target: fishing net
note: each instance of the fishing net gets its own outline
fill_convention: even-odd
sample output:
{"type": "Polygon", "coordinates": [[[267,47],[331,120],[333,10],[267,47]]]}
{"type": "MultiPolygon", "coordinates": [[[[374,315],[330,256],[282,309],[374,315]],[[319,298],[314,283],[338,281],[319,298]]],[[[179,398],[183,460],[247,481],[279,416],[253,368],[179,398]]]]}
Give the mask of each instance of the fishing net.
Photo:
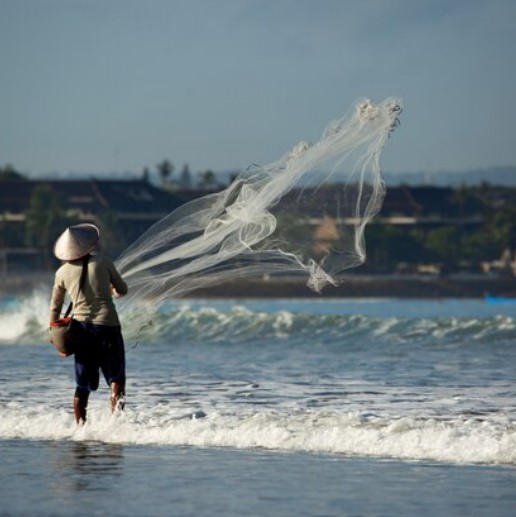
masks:
{"type": "Polygon", "coordinates": [[[362,98],[348,114],[328,124],[317,144],[301,142],[275,162],[264,166],[252,166],[242,173],[225,189],[194,200],[180,207],[155,224],[122,253],[116,261],[116,265],[129,286],[128,300],[143,299],[158,303],[168,298],[177,298],[197,289],[244,278],[249,279],[280,276],[304,275],[309,288],[320,292],[326,284],[338,285],[340,272],[363,263],[366,256],[364,232],[366,225],[381,207],[385,192],[380,169],[380,154],[390,134],[397,125],[402,106],[400,99],[390,98],[379,104],[362,98]]]}

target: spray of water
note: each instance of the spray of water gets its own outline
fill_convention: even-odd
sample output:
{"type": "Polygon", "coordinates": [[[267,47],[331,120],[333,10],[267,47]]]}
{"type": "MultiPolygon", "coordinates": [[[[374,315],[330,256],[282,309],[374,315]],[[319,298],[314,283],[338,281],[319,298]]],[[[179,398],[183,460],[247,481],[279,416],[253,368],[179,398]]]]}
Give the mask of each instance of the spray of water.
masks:
{"type": "Polygon", "coordinates": [[[278,160],[268,165],[250,167],[225,189],[187,203],[152,226],[117,258],[116,265],[131,289],[128,301],[145,299],[157,304],[168,298],[182,296],[196,289],[241,278],[255,278],[264,276],[304,274],[311,289],[319,291],[327,284],[337,284],[339,272],[363,263],[365,259],[364,228],[381,207],[385,192],[379,164],[380,154],[391,132],[397,125],[402,108],[401,99],[390,98],[379,104],[362,98],[348,114],[328,124],[317,144],[301,142],[278,160]]]}

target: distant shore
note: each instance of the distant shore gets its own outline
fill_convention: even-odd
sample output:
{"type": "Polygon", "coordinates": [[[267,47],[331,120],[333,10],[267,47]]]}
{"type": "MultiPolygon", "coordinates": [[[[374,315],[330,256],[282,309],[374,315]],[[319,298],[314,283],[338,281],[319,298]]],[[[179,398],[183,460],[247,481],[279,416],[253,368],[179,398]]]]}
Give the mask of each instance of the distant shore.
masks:
{"type": "MultiPolygon", "coordinates": [[[[188,294],[187,298],[306,298],[310,297],[341,298],[395,297],[400,298],[484,298],[486,295],[516,297],[516,277],[493,277],[485,275],[430,276],[418,275],[365,275],[352,274],[341,277],[339,286],[326,286],[320,295],[307,287],[303,278],[290,278],[254,280],[232,282],[198,290],[188,294]]],[[[10,276],[0,284],[0,296],[10,296],[24,294],[38,289],[51,288],[54,273],[42,272],[10,276]]]]}
{"type": "Polygon", "coordinates": [[[315,292],[308,288],[302,279],[266,280],[226,284],[195,292],[190,296],[198,298],[276,298],[280,297],[291,298],[319,297],[332,298],[371,298],[375,297],[418,298],[485,298],[488,294],[492,296],[516,296],[516,278],[492,278],[484,276],[472,277],[462,277],[398,276],[351,275],[341,278],[340,286],[326,286],[321,294],[315,292]]]}

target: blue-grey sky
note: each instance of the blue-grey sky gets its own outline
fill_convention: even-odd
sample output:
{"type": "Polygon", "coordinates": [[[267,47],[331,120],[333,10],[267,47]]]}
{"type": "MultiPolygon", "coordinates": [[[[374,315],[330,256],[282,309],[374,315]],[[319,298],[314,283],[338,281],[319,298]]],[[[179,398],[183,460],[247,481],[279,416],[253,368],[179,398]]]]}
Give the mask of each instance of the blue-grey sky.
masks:
{"type": "Polygon", "coordinates": [[[402,123],[384,151],[381,168],[388,172],[455,170],[516,164],[516,65],[516,0],[0,0],[0,166],[9,162],[33,177],[53,171],[98,174],[126,171],[138,173],[168,157],[179,171],[186,161],[192,170],[239,170],[252,163],[266,164],[278,158],[300,140],[316,141],[330,119],[342,116],[363,95],[379,101],[391,96],[403,97],[405,106],[402,123]]]}

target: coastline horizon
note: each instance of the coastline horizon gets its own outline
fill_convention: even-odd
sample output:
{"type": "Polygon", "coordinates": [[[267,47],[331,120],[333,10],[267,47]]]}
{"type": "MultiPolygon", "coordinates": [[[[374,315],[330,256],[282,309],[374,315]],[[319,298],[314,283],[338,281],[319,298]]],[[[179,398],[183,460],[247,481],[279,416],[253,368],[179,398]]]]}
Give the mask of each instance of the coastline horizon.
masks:
{"type": "MultiPolygon", "coordinates": [[[[325,287],[321,293],[315,292],[308,287],[303,277],[288,276],[269,278],[242,280],[223,283],[189,293],[184,299],[215,298],[366,298],[372,297],[403,298],[477,298],[498,297],[516,298],[516,277],[510,276],[479,274],[454,274],[443,276],[432,275],[386,274],[385,275],[353,273],[341,276],[339,285],[325,287]]],[[[52,287],[54,271],[35,271],[37,272],[18,273],[6,276],[0,286],[0,296],[7,297],[52,287]]]]}

